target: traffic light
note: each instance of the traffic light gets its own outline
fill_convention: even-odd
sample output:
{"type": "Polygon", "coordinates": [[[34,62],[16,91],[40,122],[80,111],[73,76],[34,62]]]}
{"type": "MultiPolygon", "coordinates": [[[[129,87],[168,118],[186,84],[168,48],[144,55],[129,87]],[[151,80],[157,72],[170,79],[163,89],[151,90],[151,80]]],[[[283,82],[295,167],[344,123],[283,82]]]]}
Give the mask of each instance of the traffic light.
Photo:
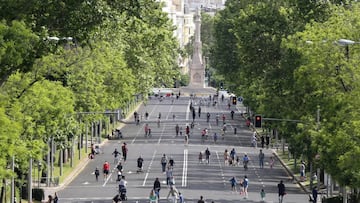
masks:
{"type": "Polygon", "coordinates": [[[261,128],[262,126],[262,116],[260,115],[256,115],[255,118],[255,128],[261,128]]]}
{"type": "Polygon", "coordinates": [[[235,105],[237,104],[237,98],[238,97],[234,96],[232,98],[232,104],[235,105]]]}

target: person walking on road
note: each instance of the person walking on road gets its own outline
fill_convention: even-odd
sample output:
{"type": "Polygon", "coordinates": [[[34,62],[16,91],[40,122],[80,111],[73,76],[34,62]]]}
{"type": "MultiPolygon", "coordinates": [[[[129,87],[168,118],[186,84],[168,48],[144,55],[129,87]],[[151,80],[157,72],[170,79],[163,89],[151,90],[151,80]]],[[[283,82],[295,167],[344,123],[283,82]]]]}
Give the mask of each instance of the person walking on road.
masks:
{"type": "Polygon", "coordinates": [[[216,131],[213,136],[214,142],[216,144],[218,137],[216,131]]]}
{"type": "Polygon", "coordinates": [[[236,192],[236,185],[238,184],[237,180],[235,176],[234,176],[229,180],[231,185],[231,190],[234,192],[236,192]]]}
{"type": "Polygon", "coordinates": [[[316,185],[312,190],[312,197],[313,203],[317,203],[317,199],[318,193],[316,185]]]}
{"type": "Polygon", "coordinates": [[[127,144],[124,142],[122,146],[122,153],[124,162],[126,162],[127,156],[128,151],[127,144]]]}
{"type": "Polygon", "coordinates": [[[277,187],[278,187],[278,193],[279,199],[279,203],[283,203],[283,198],[286,193],[285,190],[285,186],[282,180],[281,180],[277,187]]]}
{"type": "Polygon", "coordinates": [[[198,156],[199,164],[202,164],[203,162],[203,155],[201,151],[200,152],[198,156]]]}
{"type": "Polygon", "coordinates": [[[153,189],[157,197],[157,199],[160,199],[160,194],[161,184],[159,180],[159,178],[156,178],[153,185],[153,189]]]}
{"type": "Polygon", "coordinates": [[[171,201],[172,203],[176,203],[177,201],[177,197],[179,194],[179,193],[173,184],[171,187],[170,185],[170,190],[167,196],[167,199],[171,201]]]}
{"type": "Polygon", "coordinates": [[[244,195],[244,199],[247,199],[248,197],[248,191],[249,181],[246,175],[245,175],[243,180],[241,184],[242,184],[242,191],[243,192],[239,193],[244,195]]]}
{"type": "Polygon", "coordinates": [[[271,155],[269,163],[270,165],[270,169],[272,169],[275,163],[274,157],[272,156],[271,155]]]}
{"type": "Polygon", "coordinates": [[[179,200],[179,203],[185,203],[183,195],[180,191],[179,193],[179,198],[178,196],[179,200]]]}
{"type": "Polygon", "coordinates": [[[161,159],[162,171],[164,174],[166,171],[166,166],[168,161],[166,156],[164,153],[161,159]]]}
{"type": "Polygon", "coordinates": [[[175,162],[172,156],[170,156],[170,158],[168,162],[168,166],[173,170],[174,168],[175,162]]]}
{"type": "Polygon", "coordinates": [[[186,127],[186,128],[185,132],[188,137],[190,133],[190,128],[188,124],[186,127]]]}
{"type": "Polygon", "coordinates": [[[262,149],[260,149],[259,156],[259,165],[262,170],[264,167],[264,161],[265,155],[262,151],[262,149]]]}
{"type": "Polygon", "coordinates": [[[210,156],[211,154],[209,149],[207,148],[205,151],[205,158],[208,165],[210,162],[210,156]]]}
{"type": "Polygon", "coordinates": [[[301,182],[305,181],[306,177],[305,176],[305,167],[306,169],[305,162],[303,161],[301,161],[300,170],[300,181],[303,181],[301,182]]]}
{"type": "Polygon", "coordinates": [[[152,189],[149,195],[149,203],[158,203],[158,198],[155,191],[153,190],[155,189],[152,189]]]}
{"type": "Polygon", "coordinates": [[[208,111],[207,116],[207,123],[209,123],[210,119],[210,113],[208,111]]]}
{"type": "Polygon", "coordinates": [[[112,154],[114,157],[114,164],[116,164],[120,161],[119,160],[120,153],[117,149],[116,147],[112,154]]]}
{"type": "Polygon", "coordinates": [[[257,138],[256,134],[257,136],[256,130],[254,130],[251,142],[253,147],[256,148],[257,148],[257,138]]]}
{"type": "Polygon", "coordinates": [[[261,202],[265,202],[265,198],[266,194],[264,190],[265,189],[261,189],[260,193],[261,201],[261,202]]]}
{"type": "Polygon", "coordinates": [[[171,178],[173,177],[173,173],[170,167],[168,167],[166,173],[166,183],[167,185],[171,185],[171,178]]]}
{"type": "Polygon", "coordinates": [[[149,132],[149,125],[146,123],[144,127],[145,137],[147,137],[149,132]]]}
{"type": "Polygon", "coordinates": [[[176,124],[175,128],[176,136],[180,135],[179,134],[180,128],[178,124],[176,124]]]}
{"type": "Polygon", "coordinates": [[[244,153],[243,162],[244,170],[247,170],[248,168],[249,158],[246,153],[245,155],[244,153]]]}
{"type": "Polygon", "coordinates": [[[205,203],[204,199],[203,201],[203,196],[200,196],[200,200],[198,200],[198,203],[205,203]]]}
{"type": "Polygon", "coordinates": [[[233,121],[234,117],[234,113],[235,113],[232,109],[231,114],[231,118],[233,121]]]}
{"type": "Polygon", "coordinates": [[[100,174],[99,168],[98,170],[97,166],[94,172],[96,180],[97,182],[98,180],[98,178],[100,174]]]}

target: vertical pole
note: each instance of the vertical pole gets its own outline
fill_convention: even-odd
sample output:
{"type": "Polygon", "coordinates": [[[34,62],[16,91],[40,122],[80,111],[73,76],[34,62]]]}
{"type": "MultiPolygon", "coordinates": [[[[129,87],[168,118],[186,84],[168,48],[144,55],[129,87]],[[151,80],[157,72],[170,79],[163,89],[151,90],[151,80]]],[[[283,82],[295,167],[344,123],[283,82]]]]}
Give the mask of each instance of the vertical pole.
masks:
{"type": "Polygon", "coordinates": [[[70,166],[72,169],[73,165],[74,151],[74,137],[72,137],[71,140],[70,156],[70,166]]]}
{"type": "MultiPolygon", "coordinates": [[[[320,166],[318,166],[317,171],[317,190],[321,189],[320,188],[320,166]]],[[[320,127],[320,108],[318,105],[317,110],[317,128],[319,131],[320,127]]]]}
{"type": "Polygon", "coordinates": [[[91,131],[90,136],[91,134],[91,141],[90,139],[91,144],[93,144],[93,140],[94,130],[94,122],[91,122],[91,131]]]}
{"type": "Polygon", "coordinates": [[[47,169],[46,182],[48,187],[50,187],[50,172],[51,166],[50,162],[51,146],[51,140],[49,137],[48,142],[48,147],[49,151],[47,155],[47,169]]]}
{"type": "MultiPolygon", "coordinates": [[[[12,175],[11,180],[11,195],[10,199],[11,203],[13,203],[15,199],[15,189],[14,178],[12,175]]],[[[12,172],[14,172],[14,156],[12,156],[11,167],[12,172]]]]}
{"type": "Polygon", "coordinates": [[[99,120],[99,132],[98,130],[99,134],[99,138],[98,143],[101,143],[101,139],[102,127],[102,120],[99,120]]]}
{"type": "Polygon", "coordinates": [[[85,127],[85,149],[86,155],[88,152],[88,133],[89,129],[88,122],[86,122],[85,127]]]}
{"type": "Polygon", "coordinates": [[[343,192],[343,203],[347,203],[347,193],[346,186],[342,186],[343,192]]]}
{"type": "Polygon", "coordinates": [[[62,146],[59,151],[60,155],[60,176],[64,175],[63,174],[63,163],[64,149],[63,151],[62,146]]]}
{"type": "Polygon", "coordinates": [[[53,176],[54,164],[53,160],[54,161],[53,159],[54,155],[54,140],[52,136],[51,139],[51,152],[50,161],[51,165],[50,172],[50,185],[53,180],[53,176]]]}
{"type": "Polygon", "coordinates": [[[81,139],[82,133],[80,133],[80,135],[78,137],[78,151],[79,155],[78,153],[78,159],[81,160],[81,139]]]}
{"type": "Polygon", "coordinates": [[[37,164],[38,164],[37,167],[38,170],[36,171],[38,172],[37,174],[38,178],[37,176],[38,180],[38,188],[40,188],[40,161],[38,161],[37,164]]]}
{"type": "Polygon", "coordinates": [[[31,203],[32,201],[32,161],[33,163],[32,158],[31,156],[29,159],[29,167],[28,182],[28,202],[31,203]]]}

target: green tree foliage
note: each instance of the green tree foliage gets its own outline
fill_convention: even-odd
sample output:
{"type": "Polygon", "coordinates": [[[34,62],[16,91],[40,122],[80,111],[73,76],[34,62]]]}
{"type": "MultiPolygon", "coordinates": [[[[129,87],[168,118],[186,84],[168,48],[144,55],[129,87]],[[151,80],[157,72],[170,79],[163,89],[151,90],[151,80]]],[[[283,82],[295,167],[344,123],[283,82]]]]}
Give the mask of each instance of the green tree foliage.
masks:
{"type": "Polygon", "coordinates": [[[240,93],[245,99],[245,104],[255,111],[269,117],[302,120],[301,124],[282,122],[267,122],[268,127],[276,128],[288,141],[290,150],[297,156],[305,155],[309,162],[313,162],[323,167],[341,184],[355,187],[359,186],[359,165],[350,163],[358,156],[359,150],[358,122],[360,118],[357,109],[359,89],[359,71],[356,67],[359,61],[357,44],[342,47],[337,41],[341,38],[345,38],[354,40],[359,39],[358,13],[359,5],[356,1],[347,1],[342,4],[337,1],[284,1],[280,2],[260,1],[227,1],[226,8],[215,16],[214,36],[215,40],[211,55],[215,69],[222,74],[227,82],[237,84],[238,88],[236,93],[240,93]],[[316,115],[319,107],[321,124],[317,125],[316,115]],[[317,154],[321,155],[319,161],[314,159],[317,154]],[[340,142],[345,144],[339,146],[340,142]]]}
{"type": "MultiPolygon", "coordinates": [[[[30,156],[37,160],[42,160],[48,152],[47,147],[47,142],[50,137],[54,137],[56,141],[62,141],[64,146],[72,146],[72,142],[66,142],[78,134],[79,127],[77,112],[103,112],[127,107],[128,101],[132,101],[135,94],[148,92],[151,87],[163,85],[168,86],[172,85],[179,72],[176,62],[178,57],[178,44],[173,36],[174,29],[166,14],[162,12],[162,6],[159,2],[151,0],[82,0],[78,1],[72,0],[51,1],[33,0],[28,1],[18,0],[2,0],[0,6],[0,123],[3,127],[0,134],[2,156],[0,160],[0,177],[4,178],[12,174],[5,169],[14,154],[20,175],[25,174],[28,169],[28,160],[30,156]]],[[[101,116],[88,116],[81,121],[92,121],[101,119],[101,116]]]]}
{"type": "Polygon", "coordinates": [[[359,149],[358,123],[360,119],[357,109],[358,101],[353,99],[359,94],[359,84],[356,78],[359,77],[360,73],[357,67],[359,53],[357,48],[349,47],[349,53],[346,52],[346,48],[338,43],[339,38],[359,39],[359,26],[343,22],[353,22],[358,21],[360,16],[353,14],[359,11],[359,4],[355,4],[350,10],[343,7],[334,7],[332,15],[326,22],[309,24],[303,32],[300,32],[290,38],[287,44],[287,47],[298,51],[302,57],[302,62],[298,69],[294,72],[296,83],[296,92],[303,97],[303,102],[298,103],[303,111],[303,115],[312,113],[318,104],[321,109],[321,129],[320,133],[312,133],[312,139],[322,158],[321,162],[329,173],[338,181],[342,184],[354,187],[359,186],[359,165],[345,161],[353,160],[359,149]],[[336,143],[344,143],[341,145],[336,143]]]}
{"type": "Polygon", "coordinates": [[[36,46],[38,38],[31,30],[26,27],[25,23],[17,21],[12,21],[8,26],[5,21],[1,21],[0,24],[0,68],[0,86],[4,83],[11,74],[17,71],[26,71],[30,69],[31,65],[35,59],[34,52],[33,50],[36,46]]]}

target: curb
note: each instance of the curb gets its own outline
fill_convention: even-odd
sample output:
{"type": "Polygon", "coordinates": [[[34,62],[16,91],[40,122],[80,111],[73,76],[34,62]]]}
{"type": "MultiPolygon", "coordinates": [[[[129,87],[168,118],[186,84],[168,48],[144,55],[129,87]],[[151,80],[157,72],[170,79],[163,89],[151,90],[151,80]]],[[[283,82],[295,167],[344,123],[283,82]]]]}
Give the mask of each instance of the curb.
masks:
{"type": "Polygon", "coordinates": [[[294,174],[292,170],[288,167],[278,155],[276,151],[273,148],[273,154],[276,158],[286,170],[288,174],[288,175],[292,177],[292,181],[299,185],[303,191],[307,194],[309,194],[310,193],[308,189],[304,186],[294,174]]]}

